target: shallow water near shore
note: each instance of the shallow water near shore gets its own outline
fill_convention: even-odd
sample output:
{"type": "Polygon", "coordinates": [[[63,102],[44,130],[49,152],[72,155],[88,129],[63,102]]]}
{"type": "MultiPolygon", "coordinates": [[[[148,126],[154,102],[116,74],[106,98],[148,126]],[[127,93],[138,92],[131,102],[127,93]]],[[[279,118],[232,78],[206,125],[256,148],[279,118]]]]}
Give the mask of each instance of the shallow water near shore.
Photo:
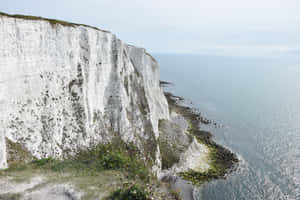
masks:
{"type": "Polygon", "coordinates": [[[295,56],[267,57],[222,57],[187,55],[154,55],[160,65],[161,80],[170,81],[176,85],[166,89],[177,95],[184,97],[188,103],[192,102],[194,107],[198,109],[204,117],[218,122],[218,127],[212,125],[202,126],[202,129],[212,131],[215,141],[229,148],[241,158],[238,170],[228,176],[226,180],[217,180],[203,185],[195,191],[195,198],[199,200],[204,199],[216,200],[249,199],[274,199],[293,200],[300,199],[300,58],[295,56]]]}

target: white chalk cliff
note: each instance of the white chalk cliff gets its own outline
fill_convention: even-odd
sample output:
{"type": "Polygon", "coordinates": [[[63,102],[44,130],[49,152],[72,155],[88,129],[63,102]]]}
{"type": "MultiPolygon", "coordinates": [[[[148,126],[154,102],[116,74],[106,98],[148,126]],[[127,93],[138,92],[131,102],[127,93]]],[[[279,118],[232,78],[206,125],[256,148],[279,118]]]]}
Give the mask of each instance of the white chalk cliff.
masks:
{"type": "Polygon", "coordinates": [[[61,158],[68,155],[74,155],[78,150],[88,148],[98,144],[110,142],[113,137],[118,136],[126,142],[133,142],[140,149],[150,153],[155,164],[153,170],[158,173],[161,169],[159,147],[156,141],[159,136],[158,124],[160,119],[169,119],[168,103],[159,85],[159,68],[157,63],[144,49],[125,44],[111,33],[87,26],[56,23],[46,20],[16,18],[0,14],[0,158],[0,168],[7,168],[7,157],[6,140],[21,144],[36,158],[52,157],[61,158]]]}

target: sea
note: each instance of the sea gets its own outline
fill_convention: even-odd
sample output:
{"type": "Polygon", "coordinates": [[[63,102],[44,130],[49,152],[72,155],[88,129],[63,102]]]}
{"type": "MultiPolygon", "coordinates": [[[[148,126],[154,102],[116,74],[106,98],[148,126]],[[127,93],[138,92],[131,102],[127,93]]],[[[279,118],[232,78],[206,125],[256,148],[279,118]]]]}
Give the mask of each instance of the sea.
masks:
{"type": "Polygon", "coordinates": [[[174,84],[165,89],[177,95],[185,98],[185,102],[199,111],[202,116],[217,122],[217,125],[202,125],[202,129],[212,132],[215,141],[236,153],[240,161],[237,170],[227,175],[226,179],[216,180],[202,185],[194,191],[194,199],[199,200],[300,200],[300,55],[262,56],[258,57],[244,56],[218,56],[175,54],[153,54],[160,66],[160,79],[174,84]]]}

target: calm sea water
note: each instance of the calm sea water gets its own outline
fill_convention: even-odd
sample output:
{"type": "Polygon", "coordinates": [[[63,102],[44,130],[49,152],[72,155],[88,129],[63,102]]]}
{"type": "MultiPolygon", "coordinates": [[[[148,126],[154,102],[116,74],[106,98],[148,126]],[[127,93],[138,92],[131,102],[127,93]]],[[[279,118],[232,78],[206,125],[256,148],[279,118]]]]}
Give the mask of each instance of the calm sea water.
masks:
{"type": "Polygon", "coordinates": [[[204,185],[197,190],[196,195],[197,199],[212,200],[232,200],[236,199],[275,200],[285,199],[300,200],[300,58],[290,56],[273,58],[269,57],[262,57],[258,58],[198,56],[192,55],[154,55],[160,64],[161,80],[173,82],[175,86],[167,89],[178,95],[185,97],[187,101],[191,101],[201,112],[203,116],[216,121],[222,126],[217,128],[210,125],[202,128],[211,131],[214,135],[216,141],[234,151],[241,159],[240,165],[237,171],[229,175],[226,180],[217,180],[204,185]]]}

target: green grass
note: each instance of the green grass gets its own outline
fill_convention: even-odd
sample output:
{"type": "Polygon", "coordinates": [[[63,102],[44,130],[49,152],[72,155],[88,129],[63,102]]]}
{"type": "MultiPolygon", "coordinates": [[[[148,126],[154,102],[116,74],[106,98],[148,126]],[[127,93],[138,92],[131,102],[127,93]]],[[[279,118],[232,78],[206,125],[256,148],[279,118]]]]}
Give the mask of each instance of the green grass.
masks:
{"type": "Polygon", "coordinates": [[[29,163],[21,163],[10,166],[10,168],[4,170],[0,170],[0,178],[10,177],[12,182],[19,183],[27,182],[34,177],[44,177],[46,182],[41,183],[41,187],[47,184],[73,183],[79,190],[84,192],[83,199],[91,200],[100,198],[101,199],[108,197],[108,199],[120,200],[125,199],[138,199],[148,200],[148,197],[152,196],[156,199],[165,199],[160,197],[167,195],[168,199],[174,199],[171,190],[163,189],[156,191],[160,184],[156,178],[150,172],[151,168],[144,163],[145,161],[141,158],[141,154],[137,148],[130,144],[126,144],[120,140],[116,140],[110,144],[99,145],[92,149],[79,152],[76,156],[71,157],[64,160],[59,160],[52,158],[36,159],[29,163]]]}
{"type": "Polygon", "coordinates": [[[174,148],[175,150],[174,146],[171,146],[168,142],[160,140],[159,143],[160,151],[161,155],[162,169],[167,169],[171,168],[174,164],[179,162],[180,158],[178,154],[175,153],[174,148]]]}
{"type": "Polygon", "coordinates": [[[149,177],[149,171],[143,161],[139,158],[140,156],[139,152],[133,145],[129,145],[120,142],[119,144],[113,144],[99,145],[92,149],[79,152],[78,155],[68,159],[63,160],[59,160],[51,158],[46,158],[32,161],[29,165],[34,168],[48,169],[57,172],[71,172],[76,174],[91,175],[100,172],[104,170],[121,170],[125,173],[131,178],[135,178],[137,177],[143,180],[147,180],[149,177]]]}
{"type": "Polygon", "coordinates": [[[135,185],[132,186],[123,188],[120,188],[114,191],[108,196],[106,200],[151,200],[150,195],[145,189],[139,186],[135,185]]]}
{"type": "Polygon", "coordinates": [[[72,182],[79,188],[85,192],[84,199],[96,199],[96,194],[100,194],[104,197],[108,196],[113,191],[123,186],[124,183],[128,183],[131,185],[137,184],[135,185],[157,184],[150,170],[141,158],[141,154],[137,148],[133,145],[124,143],[120,140],[117,140],[109,144],[99,145],[89,150],[85,150],[81,151],[75,156],[62,160],[51,158],[36,159],[28,163],[16,163],[10,166],[8,169],[0,170],[0,178],[9,176],[13,178],[14,182],[22,182],[27,181],[36,176],[47,177],[47,183],[59,183],[72,182]]]}
{"type": "Polygon", "coordinates": [[[10,141],[12,140],[6,139],[7,157],[7,161],[9,165],[13,165],[17,164],[17,165],[21,162],[29,162],[33,160],[34,158],[28,150],[21,144],[10,141]]]}

